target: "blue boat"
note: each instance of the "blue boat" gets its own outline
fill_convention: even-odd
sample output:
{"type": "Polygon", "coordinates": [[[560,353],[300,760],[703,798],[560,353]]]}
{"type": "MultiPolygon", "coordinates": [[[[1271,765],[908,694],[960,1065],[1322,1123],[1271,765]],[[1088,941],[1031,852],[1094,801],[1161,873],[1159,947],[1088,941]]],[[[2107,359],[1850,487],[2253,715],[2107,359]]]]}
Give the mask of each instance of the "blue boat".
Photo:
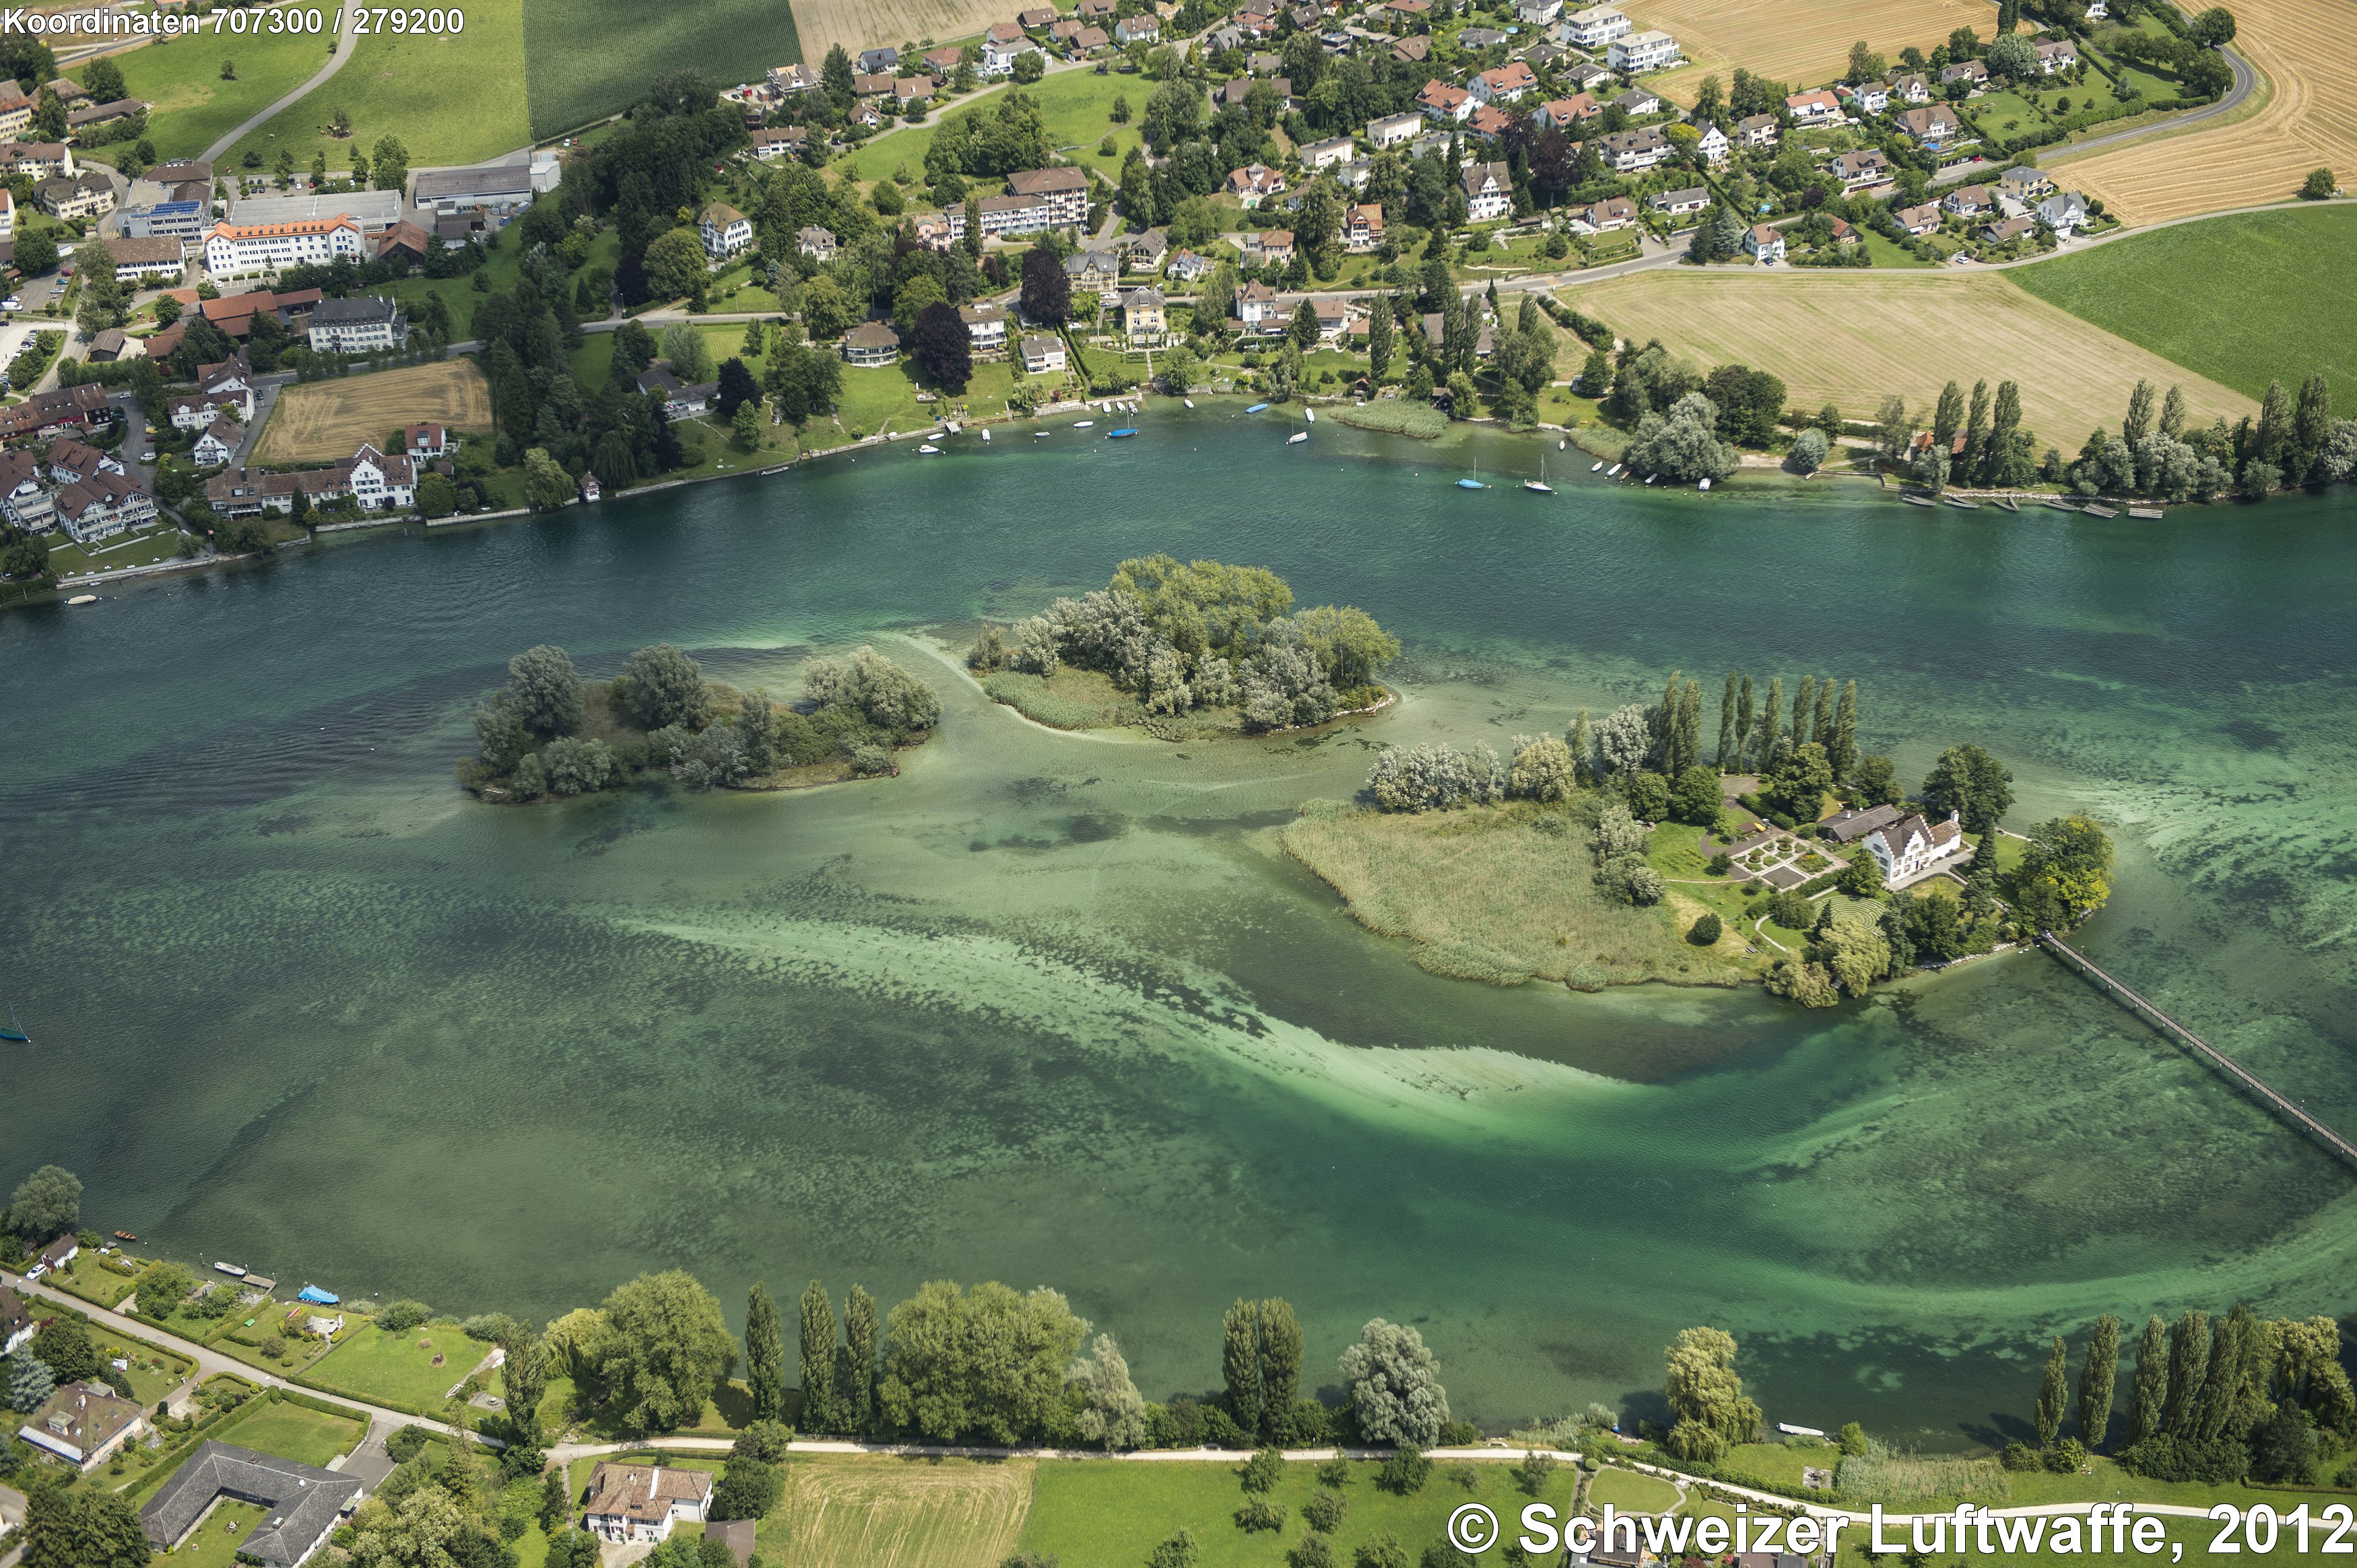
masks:
{"type": "Polygon", "coordinates": [[[1248,413],[1255,413],[1265,411],[1271,405],[1265,402],[1250,406],[1244,411],[1248,413]]]}
{"type": "Polygon", "coordinates": [[[297,1294],[297,1301],[313,1305],[339,1305],[339,1296],[307,1283],[297,1294]]]}
{"type": "Polygon", "coordinates": [[[23,1029],[11,1007],[7,1026],[0,1028],[0,1041],[14,1043],[30,1043],[28,1035],[23,1029]]]}
{"type": "Polygon", "coordinates": [[[1119,439],[1136,435],[1140,433],[1138,427],[1127,427],[1108,432],[1108,439],[1119,439]]]}
{"type": "Polygon", "coordinates": [[[1458,488],[1468,489],[1484,489],[1490,487],[1480,481],[1469,478],[1461,478],[1455,482],[1458,488]]]}

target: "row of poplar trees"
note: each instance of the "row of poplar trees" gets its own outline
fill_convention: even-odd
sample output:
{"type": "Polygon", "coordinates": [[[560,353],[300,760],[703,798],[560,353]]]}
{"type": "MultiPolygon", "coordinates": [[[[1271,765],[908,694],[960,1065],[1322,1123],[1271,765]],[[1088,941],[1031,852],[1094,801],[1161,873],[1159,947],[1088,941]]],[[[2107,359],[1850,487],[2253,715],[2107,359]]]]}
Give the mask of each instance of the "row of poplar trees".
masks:
{"type": "MultiPolygon", "coordinates": [[[[797,1426],[803,1432],[866,1433],[872,1424],[882,1327],[874,1300],[861,1285],[851,1287],[839,1333],[832,1302],[821,1283],[813,1280],[802,1296],[800,1305],[800,1387],[803,1396],[797,1426]]],[[[787,1421],[781,1315],[766,1287],[757,1283],[749,1290],[745,1340],[748,1384],[755,1420],[787,1421]]]]}

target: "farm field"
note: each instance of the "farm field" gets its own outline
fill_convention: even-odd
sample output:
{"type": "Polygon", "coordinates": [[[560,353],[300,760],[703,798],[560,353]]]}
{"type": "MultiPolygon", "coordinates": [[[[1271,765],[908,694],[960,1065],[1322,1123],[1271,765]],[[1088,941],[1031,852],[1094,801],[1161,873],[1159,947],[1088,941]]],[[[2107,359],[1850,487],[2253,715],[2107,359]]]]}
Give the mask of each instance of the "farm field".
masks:
{"type": "Polygon", "coordinates": [[[358,1329],[311,1369],[310,1380],[320,1387],[341,1394],[413,1410],[438,1411],[448,1390],[460,1382],[489,1348],[467,1337],[455,1324],[435,1323],[391,1335],[371,1324],[358,1329]],[[436,1356],[443,1357],[443,1365],[433,1365],[436,1356]]]}
{"type": "Polygon", "coordinates": [[[1652,338],[1706,366],[1736,360],[1783,377],[1792,403],[1808,408],[1832,402],[1854,418],[1870,417],[1885,394],[1899,392],[1914,407],[1929,407],[1946,381],[2018,381],[2027,425],[2046,444],[2075,451],[2089,427],[2116,421],[2137,379],[2182,385],[2191,417],[2201,423],[2255,412],[2255,400],[2044,302],[1996,274],[1757,271],[1662,269],[1569,291],[1567,301],[1640,343],[1652,338]]]}
{"type": "Polygon", "coordinates": [[[391,432],[411,423],[439,423],[459,431],[481,431],[490,426],[488,382],[471,360],[452,360],[287,387],[282,392],[253,453],[255,462],[325,462],[348,458],[362,441],[383,442],[391,432]]]}
{"type": "MultiPolygon", "coordinates": [[[[1156,1545],[1184,1527],[1198,1538],[1200,1568],[1259,1568],[1281,1563],[1307,1533],[1300,1512],[1318,1489],[1311,1463],[1288,1464],[1268,1499],[1287,1513],[1279,1531],[1249,1534],[1235,1524],[1232,1515],[1245,1501],[1236,1466],[1227,1464],[1080,1461],[1043,1463],[1038,1471],[1019,1549],[1056,1556],[1068,1564],[1142,1564],[1156,1545]]],[[[1424,1487],[1405,1498],[1375,1488],[1376,1464],[1360,1461],[1340,1490],[1346,1511],[1330,1539],[1336,1563],[1351,1563],[1361,1547],[1390,1533],[1414,1563],[1441,1540],[1448,1514],[1466,1501],[1484,1503],[1502,1520],[1513,1519],[1528,1500],[1506,1463],[1437,1464],[1424,1487]]],[[[1539,1496],[1564,1517],[1569,1514],[1576,1475],[1564,1465],[1548,1477],[1539,1496]]]]}
{"type": "Polygon", "coordinates": [[[839,43],[855,54],[862,48],[931,39],[942,42],[972,37],[1009,15],[1003,5],[987,0],[796,0],[793,10],[803,59],[813,63],[823,59],[830,46],[839,43]]]}
{"type": "Polygon", "coordinates": [[[1740,64],[1759,75],[1796,86],[1829,81],[1845,68],[1851,43],[1862,38],[1891,59],[1910,43],[1929,51],[1959,26],[1970,26],[1986,35],[1993,28],[1988,6],[1967,0],[1859,0],[1856,5],[1811,0],[1782,5],[1768,0],[1641,0],[1627,10],[1637,27],[1669,31],[1677,40],[1691,64],[1648,78],[1645,84],[1660,95],[1691,106],[1703,76],[1717,72],[1724,87],[1734,65],[1740,64]]]}
{"type": "Polygon", "coordinates": [[[403,141],[412,169],[480,162],[527,147],[532,138],[526,111],[522,0],[482,0],[467,7],[465,32],[456,36],[370,34],[357,40],[354,55],[333,78],[236,144],[227,160],[234,167],[248,151],[260,152],[265,166],[274,164],[281,148],[292,150],[298,167],[308,168],[316,151],[325,151],[330,169],[346,170],[355,144],[366,148],[389,133],[403,141]],[[351,137],[336,139],[326,133],[332,113],[340,106],[351,119],[351,137]]]}
{"type": "Polygon", "coordinates": [[[757,1541],[764,1552],[805,1568],[992,1568],[1016,1551],[1031,1503],[1035,1463],[795,1457],[787,1466],[784,1501],[759,1524],[757,1541]]]}
{"type": "Polygon", "coordinates": [[[218,38],[207,33],[153,43],[115,55],[130,95],[150,102],[149,134],[160,160],[200,157],[213,143],[248,117],[300,84],[326,62],[326,40],[316,36],[218,38]],[[225,59],[234,63],[236,81],[223,81],[220,70],[225,59]]]}
{"type": "MultiPolygon", "coordinates": [[[[684,67],[727,72],[726,81],[759,80],[769,68],[803,60],[793,9],[767,0],[704,0],[693,6],[657,6],[632,0],[523,0],[522,31],[531,134],[543,140],[572,130],[639,102],[653,78],[684,67]]],[[[808,58],[814,63],[824,57],[823,46],[808,58]]]]}
{"type": "Polygon", "coordinates": [[[2225,125],[2140,142],[2071,162],[2058,156],[2045,166],[2068,171],[2066,184],[2104,199],[2125,221],[2142,225],[2204,212],[2291,199],[2306,174],[2321,166],[2347,174],[2357,167],[2357,58],[2347,47],[2350,16],[2340,0],[2255,0],[2235,10],[2239,25],[2234,48],[2272,81],[2273,95],[2255,114],[2225,125]]]}
{"type": "Polygon", "coordinates": [[[2009,281],[2054,306],[2255,398],[2272,378],[2290,385],[2321,368],[2339,398],[2357,398],[2357,300],[2344,285],[2347,256],[2357,252],[2357,207],[2334,205],[2221,218],[2136,235],[2072,256],[2005,274],[2009,281]]]}
{"type": "MultiPolygon", "coordinates": [[[[1155,84],[1135,76],[1098,75],[1093,71],[1075,70],[1054,73],[1022,90],[1039,102],[1051,143],[1077,162],[1117,181],[1122,160],[1141,140],[1135,121],[1155,84]],[[1108,116],[1114,99],[1126,95],[1133,109],[1132,124],[1115,126],[1108,116]],[[1116,147],[1111,158],[1100,156],[1097,150],[1107,134],[1113,134],[1116,147]]],[[[886,133],[850,155],[843,166],[856,178],[869,182],[889,177],[903,164],[920,181],[935,126],[929,124],[886,133]]],[[[953,115],[974,108],[984,113],[994,113],[1001,87],[962,100],[948,112],[953,115]]],[[[924,205],[921,196],[911,198],[915,205],[924,205]]]]}

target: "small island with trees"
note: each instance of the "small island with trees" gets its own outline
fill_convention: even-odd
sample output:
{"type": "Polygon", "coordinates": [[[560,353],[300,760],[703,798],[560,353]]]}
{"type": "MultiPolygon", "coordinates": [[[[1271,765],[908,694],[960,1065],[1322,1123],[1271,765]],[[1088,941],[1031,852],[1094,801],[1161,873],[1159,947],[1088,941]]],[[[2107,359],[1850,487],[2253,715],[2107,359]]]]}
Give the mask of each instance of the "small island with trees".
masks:
{"type": "Polygon", "coordinates": [[[1201,560],[1182,564],[1165,553],[1121,562],[1105,589],[1055,600],[1046,610],[1005,628],[986,621],[966,659],[988,695],[1046,725],[1067,729],[1136,725],[1163,739],[1265,733],[1319,725],[1345,715],[1375,712],[1392,700],[1375,674],[1400,652],[1400,643],[1361,609],[1328,606],[1295,611],[1290,585],[1267,569],[1201,560]]]}
{"type": "Polygon", "coordinates": [[[802,669],[803,697],[798,703],[780,704],[764,689],[747,692],[705,678],[697,660],[665,642],[636,650],[610,682],[584,682],[565,649],[542,644],[511,660],[507,683],[478,702],[472,716],[478,751],[456,764],[458,781],[488,802],[519,803],[597,792],[658,769],[695,789],[781,789],[897,774],[896,751],[922,743],[941,718],[941,700],[922,682],[864,645],[845,659],[813,658],[802,669]]]}
{"type": "Polygon", "coordinates": [[[1583,708],[1566,736],[1516,736],[1504,760],[1486,744],[1384,748],[1357,801],[1308,800],[1281,835],[1285,848],[1341,894],[1352,916],[1373,931],[1413,939],[1422,968],[1502,985],[1545,979],[1585,990],[1649,981],[1727,986],[1759,979],[1772,993],[1816,1007],[1864,993],[1877,982],[1984,953],[2081,922],[2107,900],[2114,850],[2102,826],[2082,814],[2061,817],[2018,835],[1998,826],[2013,799],[2011,773],[1976,744],[1949,747],[1910,799],[1898,783],[1891,759],[1860,749],[1857,683],[1803,676],[1787,716],[1781,677],[1760,693],[1749,675],[1727,673],[1714,759],[1704,760],[1701,684],[1673,672],[1658,703],[1627,703],[1592,725],[1583,708]]]}

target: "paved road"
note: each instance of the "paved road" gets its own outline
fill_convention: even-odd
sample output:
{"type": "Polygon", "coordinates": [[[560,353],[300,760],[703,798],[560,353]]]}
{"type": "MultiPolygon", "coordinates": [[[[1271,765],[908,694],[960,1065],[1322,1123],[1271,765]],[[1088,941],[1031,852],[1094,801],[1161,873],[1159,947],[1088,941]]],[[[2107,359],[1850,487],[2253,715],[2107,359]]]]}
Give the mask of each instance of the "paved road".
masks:
{"type": "Polygon", "coordinates": [[[2083,154],[2103,150],[2165,131],[2173,131],[2230,113],[2241,105],[2258,83],[2257,72],[2232,46],[2221,46],[2234,78],[2228,93],[2213,104],[2146,125],[2116,132],[2051,150],[2050,156],[2057,158],[2074,157],[2083,154]]]}
{"type": "Polygon", "coordinates": [[[219,163],[239,140],[332,78],[351,57],[354,49],[354,35],[348,31],[337,34],[333,50],[327,63],[307,81],[242,123],[209,147],[202,156],[203,161],[219,163]]]}

